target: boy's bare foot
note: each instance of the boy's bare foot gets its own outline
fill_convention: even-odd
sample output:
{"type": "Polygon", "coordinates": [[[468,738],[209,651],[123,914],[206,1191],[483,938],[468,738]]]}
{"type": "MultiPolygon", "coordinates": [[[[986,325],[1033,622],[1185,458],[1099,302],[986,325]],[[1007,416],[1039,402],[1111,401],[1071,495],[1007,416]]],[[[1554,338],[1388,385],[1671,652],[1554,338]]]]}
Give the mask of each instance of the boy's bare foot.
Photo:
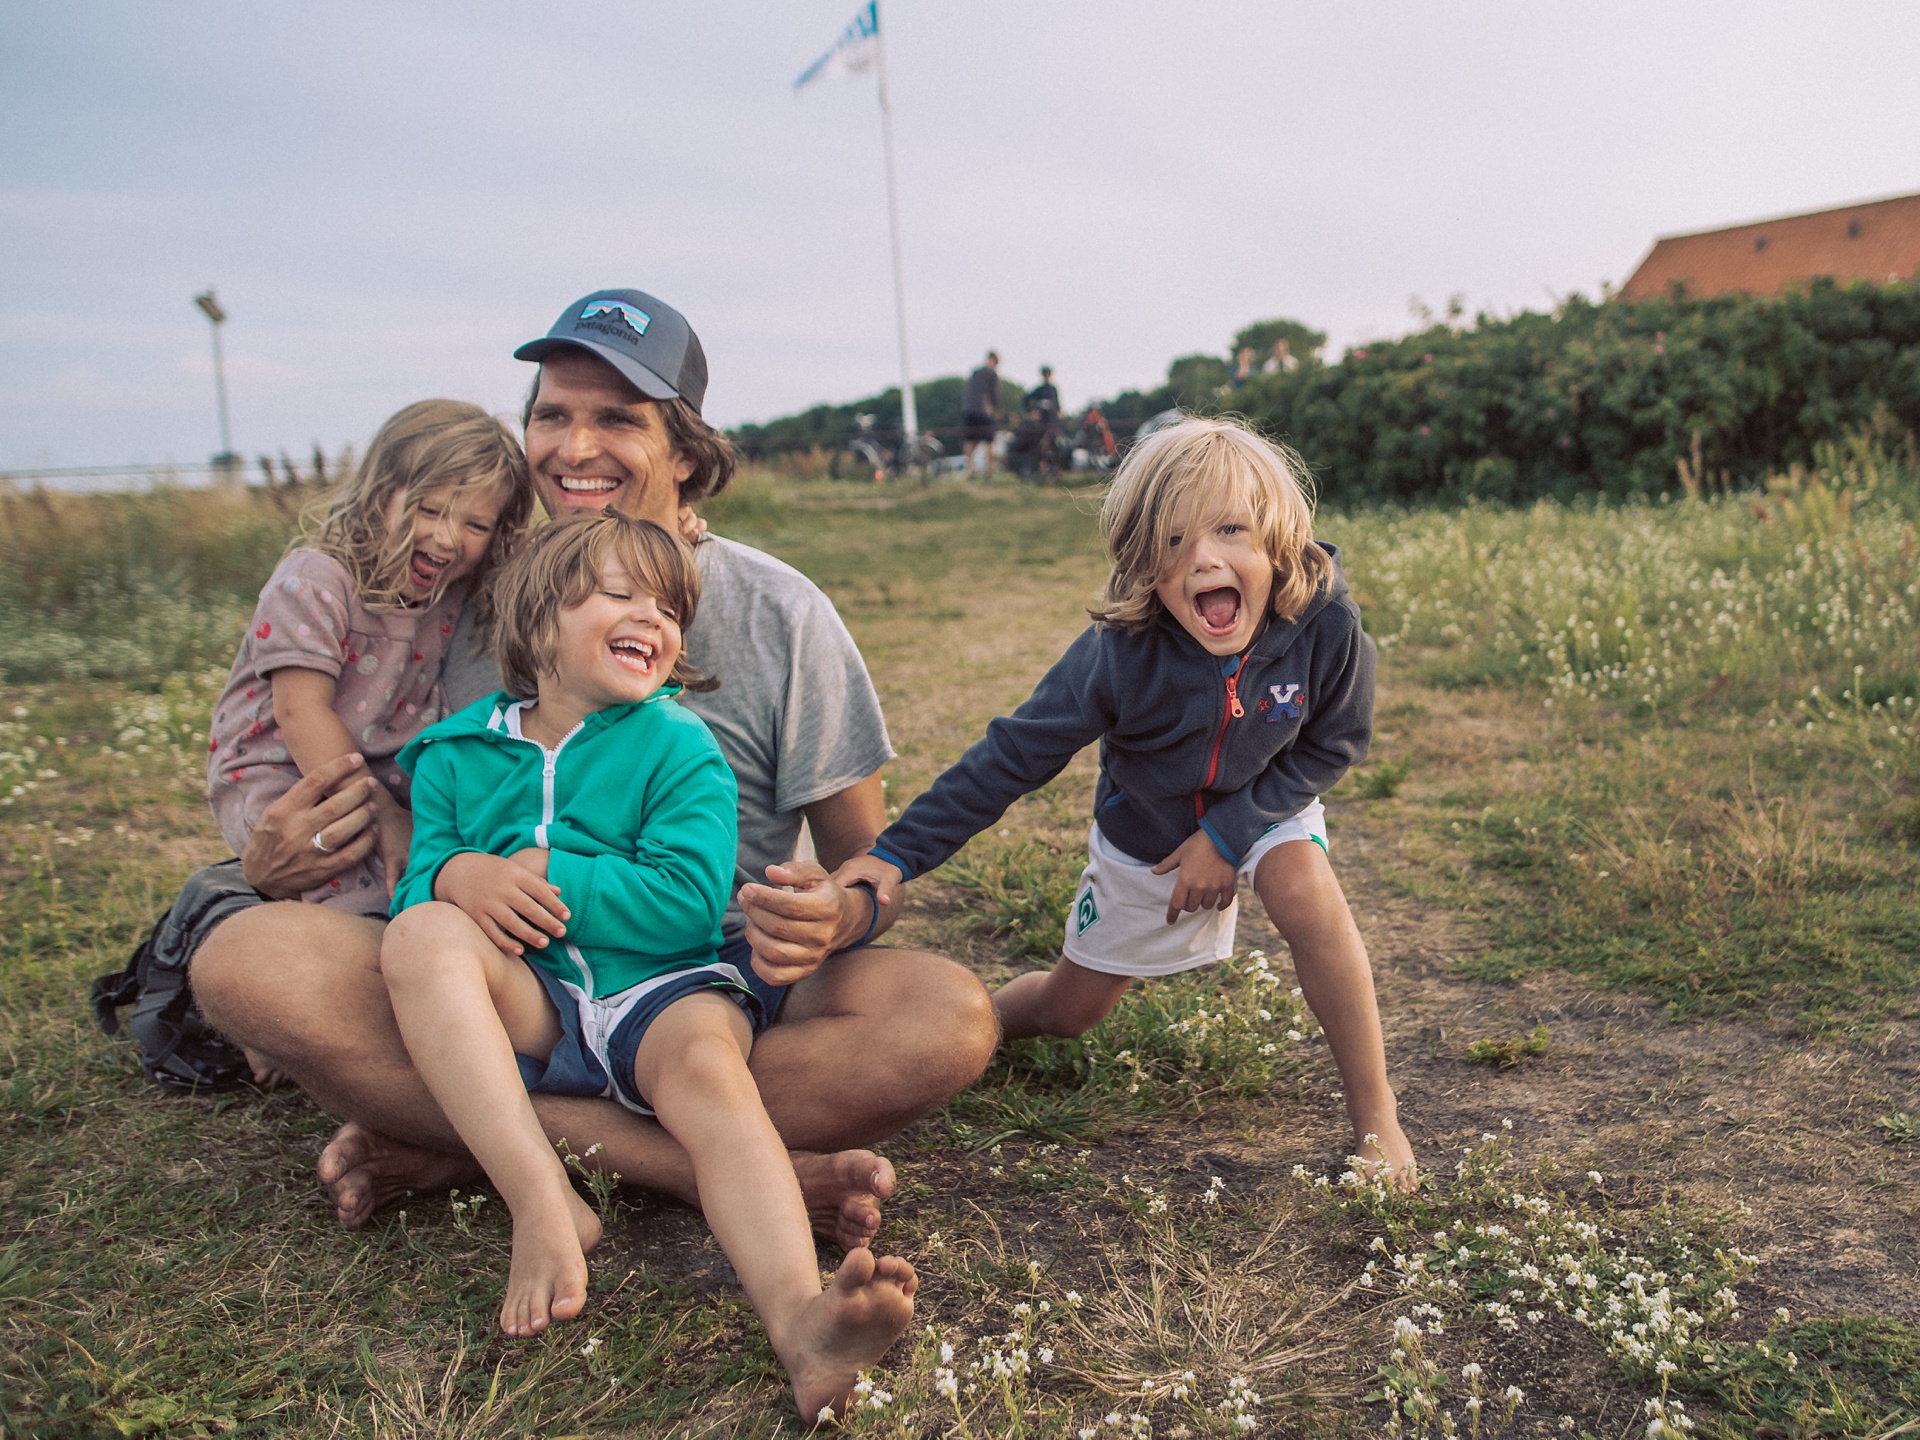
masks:
{"type": "Polygon", "coordinates": [[[242,1046],[242,1052],[249,1066],[253,1083],[263,1089],[273,1089],[284,1083],[290,1078],[283,1072],[274,1067],[270,1060],[242,1046]]]}
{"type": "Polygon", "coordinates": [[[573,1319],[585,1305],[587,1274],[585,1256],[600,1240],[601,1226],[596,1214],[568,1187],[561,1191],[565,1211],[514,1216],[513,1253],[507,1291],[500,1313],[501,1330],[512,1336],[532,1336],[544,1330],[551,1322],[573,1319]]]}
{"type": "Polygon", "coordinates": [[[828,1288],[802,1311],[780,1348],[803,1421],[810,1425],[842,1416],[859,1374],[879,1361],[911,1322],[917,1277],[910,1263],[898,1257],[876,1257],[862,1246],[849,1252],[828,1288]]]}
{"type": "Polygon", "coordinates": [[[897,1184],[892,1163],[868,1150],[847,1150],[829,1153],[794,1151],[789,1153],[808,1211],[810,1224],[815,1234],[847,1251],[870,1245],[881,1224],[880,1203],[891,1196],[897,1184]]]}
{"type": "Polygon", "coordinates": [[[1394,1188],[1410,1194],[1419,1187],[1419,1175],[1411,1147],[1396,1119],[1387,1117],[1365,1125],[1356,1122],[1356,1157],[1366,1166],[1367,1172],[1394,1188]]]}
{"type": "Polygon", "coordinates": [[[471,1157],[409,1147],[351,1121],[341,1126],[323,1150],[317,1166],[318,1177],[334,1203],[339,1224],[348,1229],[362,1228],[379,1208],[415,1190],[435,1190],[479,1178],[483,1172],[471,1157]]]}

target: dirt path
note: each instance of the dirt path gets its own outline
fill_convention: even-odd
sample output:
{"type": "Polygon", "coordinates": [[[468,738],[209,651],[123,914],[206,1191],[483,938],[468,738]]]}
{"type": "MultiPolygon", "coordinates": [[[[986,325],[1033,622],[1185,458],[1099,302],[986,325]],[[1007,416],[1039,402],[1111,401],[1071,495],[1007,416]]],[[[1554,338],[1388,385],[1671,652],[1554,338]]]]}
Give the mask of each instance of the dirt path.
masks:
{"type": "MultiPolygon", "coordinates": [[[[1650,1001],[1593,989],[1565,973],[1543,972],[1508,985],[1462,978],[1449,962],[1478,943],[1460,918],[1409,897],[1395,878],[1409,873],[1389,804],[1348,804],[1335,817],[1340,872],[1373,958],[1403,1121],[1416,1145],[1439,1164],[1505,1117],[1513,1120],[1518,1155],[1548,1155],[1603,1171],[1612,1187],[1674,1187],[1707,1208],[1724,1213],[1752,1209],[1736,1228],[1737,1243],[1762,1259],[1753,1292],[1766,1309],[1920,1319],[1920,1143],[1890,1144],[1872,1122],[1891,1111],[1920,1115],[1920,1026],[1894,1021],[1870,1036],[1808,1039],[1749,1022],[1672,1022],[1650,1001]],[[1471,1040],[1524,1034],[1543,1022],[1553,1031],[1548,1055],[1505,1071],[1466,1060],[1471,1040]]],[[[1244,923],[1243,944],[1274,939],[1257,911],[1244,923]]]]}

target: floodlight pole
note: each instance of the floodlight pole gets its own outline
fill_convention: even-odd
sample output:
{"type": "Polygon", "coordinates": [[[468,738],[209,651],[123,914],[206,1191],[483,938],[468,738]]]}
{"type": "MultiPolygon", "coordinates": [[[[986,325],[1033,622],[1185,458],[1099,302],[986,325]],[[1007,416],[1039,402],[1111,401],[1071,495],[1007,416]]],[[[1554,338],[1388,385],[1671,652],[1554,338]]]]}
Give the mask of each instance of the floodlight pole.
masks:
{"type": "Polygon", "coordinates": [[[896,323],[901,375],[902,421],[906,444],[910,448],[918,433],[917,408],[911,380],[904,292],[904,284],[892,116],[888,87],[884,45],[884,27],[878,23],[879,9],[876,1],[875,49],[878,99],[881,114],[890,230],[892,269],[896,308],[896,323]]]}
{"type": "Polygon", "coordinates": [[[214,291],[211,287],[205,292],[194,296],[194,302],[210,322],[221,444],[221,452],[215,459],[216,468],[231,465],[235,457],[231,446],[227,390],[224,377],[224,365],[220,329],[227,315],[218,301],[214,291]]]}

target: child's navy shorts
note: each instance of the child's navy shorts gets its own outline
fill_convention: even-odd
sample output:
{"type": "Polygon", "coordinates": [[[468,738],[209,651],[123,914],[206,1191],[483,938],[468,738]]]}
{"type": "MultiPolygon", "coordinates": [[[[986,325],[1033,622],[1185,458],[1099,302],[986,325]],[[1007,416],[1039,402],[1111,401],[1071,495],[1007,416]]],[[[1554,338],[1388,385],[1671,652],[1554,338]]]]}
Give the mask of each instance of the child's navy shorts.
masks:
{"type": "Polygon", "coordinates": [[[776,1020],[787,987],[768,984],[751,968],[749,944],[742,935],[726,941],[711,964],[656,976],[617,994],[593,999],[529,958],[526,963],[541,982],[557,1012],[562,1033],[546,1061],[515,1054],[528,1092],[609,1098],[638,1113],[650,1116],[654,1113],[634,1084],[633,1071],[638,1047],[649,1026],[672,1002],[702,990],[715,989],[732,999],[748,1017],[756,1037],[776,1020]]]}

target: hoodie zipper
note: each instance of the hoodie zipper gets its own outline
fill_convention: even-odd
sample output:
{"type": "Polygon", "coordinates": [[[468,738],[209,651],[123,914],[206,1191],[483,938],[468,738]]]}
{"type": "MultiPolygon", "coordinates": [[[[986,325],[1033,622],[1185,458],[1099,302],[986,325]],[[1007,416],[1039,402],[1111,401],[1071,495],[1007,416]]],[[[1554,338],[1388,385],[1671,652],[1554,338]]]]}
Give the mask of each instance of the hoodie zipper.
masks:
{"type": "Polygon", "coordinates": [[[1205,808],[1203,796],[1206,789],[1210,788],[1218,772],[1220,751],[1231,720],[1243,717],[1245,712],[1237,691],[1238,680],[1248,656],[1244,653],[1236,659],[1233,670],[1224,675],[1225,701],[1222,718],[1213,743],[1203,784],[1194,794],[1196,821],[1204,820],[1205,808]]]}
{"type": "MultiPolygon", "coordinates": [[[[556,770],[561,751],[585,727],[585,716],[550,750],[523,732],[515,738],[534,746],[542,753],[542,816],[533,834],[536,847],[552,852],[548,838],[556,807],[556,770]]],[[[589,998],[593,995],[595,986],[593,973],[583,953],[570,937],[562,937],[561,943],[584,977],[584,988],[589,998]]]]}

